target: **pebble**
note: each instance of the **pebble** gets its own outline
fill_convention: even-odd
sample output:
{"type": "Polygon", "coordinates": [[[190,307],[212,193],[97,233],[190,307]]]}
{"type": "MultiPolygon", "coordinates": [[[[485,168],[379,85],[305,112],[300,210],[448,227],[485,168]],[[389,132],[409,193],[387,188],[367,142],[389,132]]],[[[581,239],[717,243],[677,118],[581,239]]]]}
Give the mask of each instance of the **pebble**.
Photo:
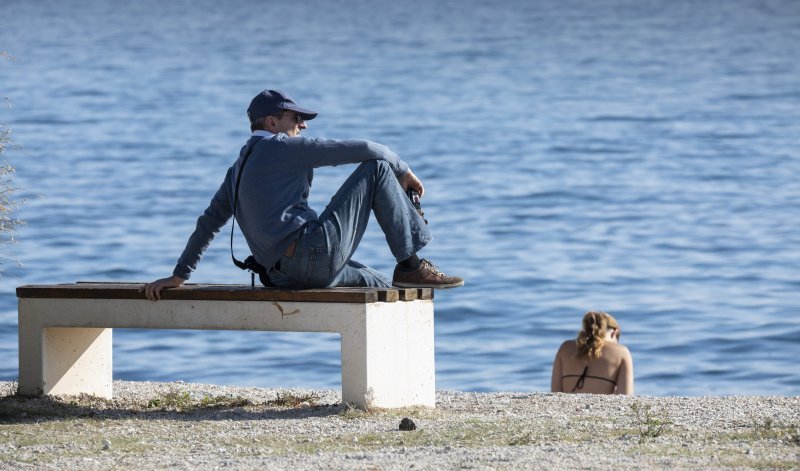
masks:
{"type": "Polygon", "coordinates": [[[416,429],[417,428],[415,423],[409,418],[403,418],[400,423],[399,426],[399,430],[404,431],[411,431],[416,429]]]}

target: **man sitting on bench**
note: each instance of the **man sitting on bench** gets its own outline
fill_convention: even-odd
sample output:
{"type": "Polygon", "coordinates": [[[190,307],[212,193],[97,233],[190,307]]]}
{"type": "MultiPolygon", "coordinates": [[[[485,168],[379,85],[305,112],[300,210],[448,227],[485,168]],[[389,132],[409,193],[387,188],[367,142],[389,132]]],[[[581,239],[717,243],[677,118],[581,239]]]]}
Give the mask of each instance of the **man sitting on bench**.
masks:
{"type": "Polygon", "coordinates": [[[301,107],[287,94],[277,90],[265,90],[253,98],[247,112],[251,125],[252,134],[205,211],[200,217],[171,276],[146,284],[141,289],[150,300],[159,300],[162,289],[180,286],[187,280],[215,235],[234,214],[253,256],[246,261],[247,268],[258,272],[263,285],[287,289],[302,289],[344,286],[371,287],[412,287],[450,288],[463,285],[463,278],[445,275],[427,260],[418,258],[417,254],[433,237],[405,192],[412,189],[422,197],[425,188],[406,163],[386,146],[366,140],[335,140],[301,137],[300,133],[318,113],[301,107]],[[384,275],[351,259],[365,231],[372,211],[397,262],[391,284],[384,275]],[[335,195],[320,216],[308,206],[308,200],[314,168],[350,163],[361,163],[335,195]]]}

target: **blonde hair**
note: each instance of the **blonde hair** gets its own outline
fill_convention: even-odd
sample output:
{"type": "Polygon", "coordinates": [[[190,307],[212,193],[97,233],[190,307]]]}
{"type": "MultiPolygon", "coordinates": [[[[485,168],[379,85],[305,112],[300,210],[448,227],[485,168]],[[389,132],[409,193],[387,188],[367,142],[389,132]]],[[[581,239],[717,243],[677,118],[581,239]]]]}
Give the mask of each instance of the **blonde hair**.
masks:
{"type": "Polygon", "coordinates": [[[585,358],[589,360],[599,358],[605,341],[606,331],[609,329],[618,329],[619,325],[614,317],[607,313],[598,311],[589,311],[584,315],[582,323],[582,329],[576,340],[577,346],[577,356],[580,358],[585,358]]]}

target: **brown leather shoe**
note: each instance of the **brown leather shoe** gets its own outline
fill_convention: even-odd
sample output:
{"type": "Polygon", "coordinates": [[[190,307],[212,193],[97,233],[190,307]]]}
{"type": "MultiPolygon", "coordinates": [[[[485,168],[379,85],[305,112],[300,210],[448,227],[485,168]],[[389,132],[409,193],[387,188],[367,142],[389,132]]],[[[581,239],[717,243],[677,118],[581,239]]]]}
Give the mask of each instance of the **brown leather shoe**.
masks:
{"type": "Polygon", "coordinates": [[[393,276],[393,285],[398,287],[411,288],[449,288],[458,287],[464,285],[464,281],[461,277],[447,276],[431,263],[425,259],[420,259],[421,264],[419,268],[412,271],[405,271],[398,264],[395,269],[393,276]]]}

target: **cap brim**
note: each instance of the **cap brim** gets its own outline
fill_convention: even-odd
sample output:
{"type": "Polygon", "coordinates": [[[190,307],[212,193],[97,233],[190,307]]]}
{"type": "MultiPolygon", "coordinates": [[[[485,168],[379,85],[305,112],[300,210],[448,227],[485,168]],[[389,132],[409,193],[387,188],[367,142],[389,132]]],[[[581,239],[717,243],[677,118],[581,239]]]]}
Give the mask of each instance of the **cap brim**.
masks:
{"type": "Polygon", "coordinates": [[[314,119],[318,114],[317,112],[303,108],[291,103],[285,103],[280,107],[283,109],[294,111],[296,112],[306,121],[314,119]]]}

